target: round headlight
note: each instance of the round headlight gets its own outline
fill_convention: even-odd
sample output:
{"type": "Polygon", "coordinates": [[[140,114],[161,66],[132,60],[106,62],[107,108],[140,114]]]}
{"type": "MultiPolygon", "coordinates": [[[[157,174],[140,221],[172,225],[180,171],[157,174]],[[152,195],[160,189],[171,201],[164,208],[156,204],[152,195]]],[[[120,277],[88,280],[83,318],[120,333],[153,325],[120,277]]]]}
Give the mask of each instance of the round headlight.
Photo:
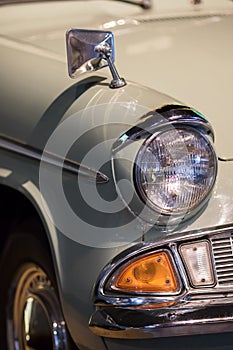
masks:
{"type": "Polygon", "coordinates": [[[211,191],[215,182],[217,169],[217,161],[215,152],[209,139],[198,130],[190,127],[178,127],[177,129],[173,128],[167,129],[152,135],[144,143],[137,154],[134,175],[137,190],[143,202],[153,209],[158,213],[165,215],[184,215],[198,207],[202,202],[203,204],[211,191]]]}

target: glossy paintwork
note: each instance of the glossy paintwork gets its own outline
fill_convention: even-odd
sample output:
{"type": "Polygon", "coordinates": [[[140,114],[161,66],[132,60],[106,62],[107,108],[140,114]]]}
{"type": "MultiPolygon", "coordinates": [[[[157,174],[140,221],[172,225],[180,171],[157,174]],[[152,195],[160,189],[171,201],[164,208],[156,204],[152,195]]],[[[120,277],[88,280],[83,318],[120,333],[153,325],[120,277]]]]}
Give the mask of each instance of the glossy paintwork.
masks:
{"type": "MultiPolygon", "coordinates": [[[[106,27],[106,23],[112,22],[116,38],[116,64],[121,74],[126,78],[164,91],[206,113],[215,128],[218,154],[224,156],[232,156],[231,123],[232,71],[232,43],[224,34],[232,32],[232,17],[216,15],[223,9],[232,8],[230,1],[219,1],[207,2],[207,11],[213,6],[216,11],[213,17],[195,17],[199,13],[186,1],[179,1],[175,6],[173,1],[160,1],[151,12],[144,12],[141,8],[121,3],[100,1],[96,2],[79,1],[15,6],[0,8],[0,67],[10,67],[1,71],[0,98],[0,132],[16,138],[42,150],[51,134],[60,122],[64,122],[74,115],[77,129],[93,127],[104,122],[99,133],[92,134],[91,144],[95,145],[101,140],[116,139],[139,119],[142,114],[165,103],[171,103],[175,100],[139,85],[129,83],[125,88],[114,91],[108,88],[109,76],[106,68],[97,75],[107,79],[84,87],[89,89],[80,96],[80,79],[72,81],[68,78],[65,47],[65,31],[71,27],[97,29],[106,27]],[[196,66],[187,64],[197,51],[196,66]],[[210,55],[205,49],[211,43],[214,52],[210,55]],[[139,20],[152,16],[148,23],[140,24],[139,20]],[[179,19],[160,20],[161,17],[176,17],[179,12],[179,19]],[[159,37],[155,40],[149,35],[155,31],[159,37]],[[118,122],[117,128],[110,128],[108,124],[118,122]],[[211,33],[216,30],[220,37],[213,37],[211,33]],[[185,19],[187,12],[195,18],[185,19]],[[123,17],[127,18],[126,22],[119,22],[123,17]],[[212,71],[206,76],[207,67],[212,71]],[[188,48],[184,55],[183,46],[188,48]]],[[[66,226],[67,231],[62,233],[53,226],[47,214],[39,193],[38,162],[1,150],[0,167],[0,182],[21,191],[32,201],[42,218],[50,240],[62,298],[64,315],[72,336],[82,350],[90,349],[101,350],[106,348],[102,340],[94,335],[88,328],[88,320],[94,309],[92,302],[92,288],[101,269],[119,252],[132,245],[131,240],[151,242],[164,235],[160,230],[149,230],[141,223],[133,222],[130,231],[128,226],[120,226],[131,220],[131,213],[125,210],[115,217],[102,215],[96,218],[99,227],[114,224],[119,228],[121,244],[118,236],[103,236],[99,247],[89,247],[76,242],[71,238],[76,229],[81,238],[91,233],[89,225],[83,221],[76,227],[66,226]],[[116,239],[114,248],[111,243],[116,239]]],[[[233,162],[219,162],[219,172],[214,192],[206,209],[184,225],[177,227],[177,232],[232,223],[233,213],[233,162]]],[[[182,338],[138,341],[105,340],[110,350],[149,349],[186,349],[189,342],[193,349],[232,349],[231,334],[220,338],[199,336],[182,338]]],[[[77,178],[66,173],[65,180],[75,211],[83,213],[80,205],[81,195],[75,190],[77,178]]],[[[111,181],[99,189],[104,199],[115,192],[110,165],[104,169],[111,181]]],[[[72,148],[70,155],[73,160],[80,161],[89,147],[88,134],[81,147],[72,148]]],[[[50,211],[54,217],[59,203],[59,193],[55,194],[50,211]]],[[[107,142],[101,157],[110,157],[110,149],[107,142]]],[[[91,192],[95,186],[82,180],[87,190],[91,192]]],[[[49,166],[48,172],[52,177],[55,169],[49,166]]],[[[84,214],[92,217],[92,210],[84,214]]],[[[85,164],[94,166],[90,159],[85,164]]],[[[101,229],[95,233],[101,236],[101,229]]],[[[120,203],[119,197],[115,205],[120,203]]]]}
{"type": "MultiPolygon", "coordinates": [[[[195,7],[185,0],[176,3],[168,1],[157,1],[152,10],[146,11],[139,7],[126,4],[111,2],[91,2],[91,9],[86,1],[51,4],[39,4],[23,5],[19,8],[12,6],[2,8],[0,15],[2,36],[0,42],[10,63],[8,49],[12,50],[11,71],[12,80],[11,87],[21,81],[18,71],[22,72],[21,64],[31,72],[31,78],[27,81],[27,85],[30,89],[29,98],[35,94],[37,88],[38,99],[44,98],[42,88],[46,81],[49,85],[53,78],[53,72],[61,69],[63,75],[56,74],[57,89],[59,85],[58,80],[68,81],[67,74],[64,34],[67,29],[72,28],[106,29],[115,32],[117,46],[116,51],[116,59],[120,74],[129,80],[133,80],[166,93],[198,109],[210,119],[216,131],[216,142],[219,155],[223,157],[232,157],[231,131],[224,126],[231,122],[231,106],[233,71],[232,58],[233,48],[231,37],[233,21],[232,17],[233,5],[231,1],[205,1],[203,5],[195,7]],[[51,81],[47,81],[46,75],[38,75],[35,55],[41,58],[41,62],[51,74],[51,81]],[[32,60],[25,65],[22,58],[24,52],[28,52],[32,60]],[[39,83],[35,87],[28,85],[35,80],[39,83]],[[30,8],[30,17],[26,14],[30,8]],[[17,64],[14,63],[17,55],[17,64]],[[47,60],[52,63],[46,64],[47,60]]],[[[48,98],[50,92],[56,88],[51,86],[44,94],[48,98]]]]}

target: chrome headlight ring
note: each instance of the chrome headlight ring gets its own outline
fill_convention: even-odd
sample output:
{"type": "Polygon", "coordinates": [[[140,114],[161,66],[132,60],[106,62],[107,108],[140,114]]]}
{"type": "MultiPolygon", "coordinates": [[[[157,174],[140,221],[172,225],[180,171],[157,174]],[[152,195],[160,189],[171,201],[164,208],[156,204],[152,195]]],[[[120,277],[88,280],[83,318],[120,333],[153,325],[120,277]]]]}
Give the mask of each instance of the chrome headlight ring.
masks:
{"type": "Polygon", "coordinates": [[[149,223],[161,225],[173,224],[189,218],[194,215],[204,206],[210,195],[215,183],[217,172],[217,158],[213,146],[214,135],[211,126],[201,114],[187,107],[176,105],[169,105],[151,112],[141,118],[141,122],[119,138],[113,147],[113,171],[118,190],[122,198],[133,213],[149,223]],[[132,185],[130,190],[118,185],[121,179],[126,179],[132,185]],[[134,160],[125,167],[125,162],[120,160],[125,158],[134,160]],[[131,191],[131,201],[127,198],[131,191]]]}
{"type": "Polygon", "coordinates": [[[143,202],[156,211],[164,215],[182,215],[195,209],[200,203],[204,201],[212,189],[215,181],[216,173],[216,159],[214,150],[210,141],[207,137],[197,130],[189,127],[181,127],[164,130],[151,136],[144,142],[139,151],[135,163],[134,176],[137,190],[143,202]]]}

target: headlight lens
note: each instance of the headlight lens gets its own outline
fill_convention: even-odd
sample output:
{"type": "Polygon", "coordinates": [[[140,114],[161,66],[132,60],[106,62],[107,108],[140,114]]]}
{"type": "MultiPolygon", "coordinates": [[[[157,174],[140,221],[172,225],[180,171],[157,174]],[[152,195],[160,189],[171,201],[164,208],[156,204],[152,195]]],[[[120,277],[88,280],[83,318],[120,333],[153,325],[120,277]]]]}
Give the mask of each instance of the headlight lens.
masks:
{"type": "Polygon", "coordinates": [[[209,139],[198,130],[187,127],[180,127],[177,129],[171,128],[155,134],[148,138],[144,143],[138,153],[136,160],[135,173],[134,173],[137,189],[142,200],[159,213],[166,215],[183,215],[197,207],[205,200],[213,187],[215,181],[217,169],[217,161],[215,152],[209,139]]]}

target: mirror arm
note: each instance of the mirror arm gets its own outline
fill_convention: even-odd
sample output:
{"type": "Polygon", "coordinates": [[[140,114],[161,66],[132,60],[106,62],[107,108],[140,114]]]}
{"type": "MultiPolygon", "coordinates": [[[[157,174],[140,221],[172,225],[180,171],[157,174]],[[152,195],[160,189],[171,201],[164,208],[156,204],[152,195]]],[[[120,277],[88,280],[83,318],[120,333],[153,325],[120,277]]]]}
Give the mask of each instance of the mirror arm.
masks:
{"type": "Polygon", "coordinates": [[[113,79],[110,84],[110,88],[119,88],[124,86],[127,84],[124,78],[121,78],[118,73],[111,56],[111,49],[109,45],[107,44],[103,44],[101,45],[97,45],[95,48],[95,52],[99,54],[100,56],[100,58],[104,58],[106,59],[112,75],[113,79]]]}

